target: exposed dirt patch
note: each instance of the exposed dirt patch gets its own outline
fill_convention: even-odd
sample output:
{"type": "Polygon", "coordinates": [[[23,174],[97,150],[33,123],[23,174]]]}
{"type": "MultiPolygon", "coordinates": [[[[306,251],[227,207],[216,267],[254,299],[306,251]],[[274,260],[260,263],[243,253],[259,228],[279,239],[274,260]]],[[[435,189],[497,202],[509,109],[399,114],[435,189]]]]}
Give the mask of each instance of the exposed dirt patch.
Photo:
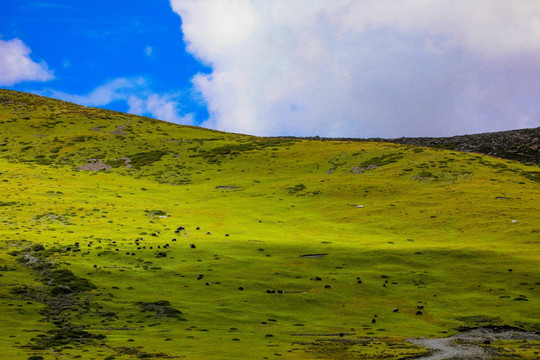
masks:
{"type": "Polygon", "coordinates": [[[102,161],[91,159],[89,163],[88,164],[77,167],[78,170],[91,171],[109,170],[112,169],[112,166],[106,164],[102,161]]]}
{"type": "Polygon", "coordinates": [[[378,168],[379,166],[371,164],[366,167],[362,167],[356,166],[352,168],[351,167],[351,172],[353,172],[355,174],[360,174],[364,172],[365,171],[372,170],[378,168]]]}
{"type": "Polygon", "coordinates": [[[111,134],[116,135],[127,135],[127,133],[122,130],[126,127],[122,125],[116,125],[116,129],[112,132],[111,133],[111,134]]]}
{"type": "Polygon", "coordinates": [[[514,329],[502,327],[500,328],[477,328],[469,330],[465,332],[459,333],[447,338],[433,338],[435,339],[419,338],[407,339],[410,343],[422,346],[432,350],[431,354],[416,359],[425,360],[464,359],[468,360],[479,359],[489,359],[496,354],[495,350],[487,346],[479,346],[474,343],[487,344],[499,340],[540,340],[540,335],[536,333],[522,331],[519,329],[514,329]]]}

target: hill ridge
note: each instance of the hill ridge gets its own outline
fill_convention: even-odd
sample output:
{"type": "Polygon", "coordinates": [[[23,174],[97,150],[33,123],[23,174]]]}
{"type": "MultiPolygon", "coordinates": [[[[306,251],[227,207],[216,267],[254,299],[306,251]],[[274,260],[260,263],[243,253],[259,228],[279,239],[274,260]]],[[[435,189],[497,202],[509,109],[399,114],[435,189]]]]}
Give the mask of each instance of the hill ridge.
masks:
{"type": "MultiPolygon", "coordinates": [[[[502,131],[450,136],[446,137],[410,137],[388,138],[359,138],[337,137],[321,137],[317,136],[311,137],[280,136],[258,137],[246,134],[231,133],[227,134],[264,139],[296,139],[329,141],[384,142],[437,148],[463,152],[477,153],[530,164],[540,165],[540,127],[502,131]]],[[[71,107],[80,107],[88,109],[95,109],[106,113],[143,119],[185,127],[199,129],[211,132],[225,134],[222,131],[187,125],[181,125],[167,122],[162,120],[100,108],[86,107],[75,103],[34,94],[4,89],[0,89],[0,104],[7,105],[15,104],[24,105],[33,105],[46,101],[57,101],[71,107]],[[34,101],[26,103],[22,97],[31,96],[34,101]],[[11,100],[14,95],[18,100],[11,100]]]]}
{"type": "Polygon", "coordinates": [[[459,135],[443,137],[410,137],[388,138],[356,138],[334,137],[294,137],[284,136],[280,138],[299,139],[306,139],[326,141],[353,141],[384,142],[428,147],[444,149],[463,152],[475,153],[528,163],[540,165],[540,127],[482,133],[459,135]]]}

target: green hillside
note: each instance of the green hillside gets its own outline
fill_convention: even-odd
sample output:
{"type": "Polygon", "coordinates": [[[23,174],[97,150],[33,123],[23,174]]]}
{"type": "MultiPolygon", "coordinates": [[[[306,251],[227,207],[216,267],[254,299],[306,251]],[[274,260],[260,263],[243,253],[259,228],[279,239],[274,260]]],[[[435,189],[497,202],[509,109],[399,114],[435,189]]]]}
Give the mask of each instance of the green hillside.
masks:
{"type": "MultiPolygon", "coordinates": [[[[470,326],[506,325],[530,331],[540,331],[540,187],[540,168],[482,155],[396,144],[261,138],[184,126],[0,89],[0,230],[0,305],[2,357],[12,359],[126,359],[149,358],[220,359],[401,359],[424,353],[425,349],[404,341],[409,337],[443,337],[470,326]]],[[[501,341],[491,344],[502,357],[537,359],[540,342],[501,341]]]]}

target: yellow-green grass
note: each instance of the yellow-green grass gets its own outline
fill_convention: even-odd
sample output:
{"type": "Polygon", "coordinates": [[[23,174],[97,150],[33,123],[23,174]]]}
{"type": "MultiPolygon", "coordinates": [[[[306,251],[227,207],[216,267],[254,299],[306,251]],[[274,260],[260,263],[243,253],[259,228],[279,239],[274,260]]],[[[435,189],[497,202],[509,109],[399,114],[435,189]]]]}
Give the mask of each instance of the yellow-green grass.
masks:
{"type": "Polygon", "coordinates": [[[90,311],[72,311],[71,324],[86,326],[91,333],[107,335],[107,339],[61,350],[67,357],[129,359],[159,353],[195,359],[280,358],[375,358],[383,353],[396,359],[423,351],[403,341],[406,337],[451,335],[459,326],[506,325],[538,330],[539,287],[540,187],[533,179],[538,167],[478,155],[381,143],[264,139],[181,126],[9,92],[1,94],[13,102],[0,105],[3,148],[0,173],[2,238],[0,260],[10,271],[0,271],[0,309],[5,330],[0,335],[0,343],[11,358],[27,359],[31,354],[53,359],[60,347],[36,351],[24,346],[35,336],[56,327],[38,312],[45,306],[16,296],[11,290],[21,285],[42,286],[38,274],[7,253],[36,244],[61,250],[48,255],[49,260],[96,285],[97,289],[79,294],[90,303],[90,311]],[[129,169],[113,160],[156,149],[165,153],[157,160],[129,169]],[[182,313],[181,318],[163,317],[136,304],[166,300],[182,313]],[[115,164],[112,170],[96,172],[76,170],[92,157],[115,164]],[[109,134],[124,123],[132,124],[128,135],[109,134]],[[380,165],[356,175],[351,169],[369,164],[380,165]],[[81,253],[65,250],[79,241],[81,253]],[[417,305],[424,305],[423,316],[416,316],[417,305]],[[93,136],[83,141],[72,141],[79,136],[93,136]],[[319,257],[300,257],[309,254],[327,254],[319,257]],[[351,343],[324,340],[349,339],[351,343]],[[186,227],[178,235],[174,231],[180,226],[186,227]]]}

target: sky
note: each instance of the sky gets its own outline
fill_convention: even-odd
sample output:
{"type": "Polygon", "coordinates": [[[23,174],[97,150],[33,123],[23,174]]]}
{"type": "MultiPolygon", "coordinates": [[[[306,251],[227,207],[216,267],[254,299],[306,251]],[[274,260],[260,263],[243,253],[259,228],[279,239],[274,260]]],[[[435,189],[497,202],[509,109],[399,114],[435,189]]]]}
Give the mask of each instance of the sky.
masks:
{"type": "Polygon", "coordinates": [[[540,1],[536,0],[127,0],[105,1],[101,0],[2,0],[0,11],[0,88],[29,92],[91,106],[143,115],[175,123],[261,136],[384,137],[447,136],[536,127],[540,126],[540,1]]]}

